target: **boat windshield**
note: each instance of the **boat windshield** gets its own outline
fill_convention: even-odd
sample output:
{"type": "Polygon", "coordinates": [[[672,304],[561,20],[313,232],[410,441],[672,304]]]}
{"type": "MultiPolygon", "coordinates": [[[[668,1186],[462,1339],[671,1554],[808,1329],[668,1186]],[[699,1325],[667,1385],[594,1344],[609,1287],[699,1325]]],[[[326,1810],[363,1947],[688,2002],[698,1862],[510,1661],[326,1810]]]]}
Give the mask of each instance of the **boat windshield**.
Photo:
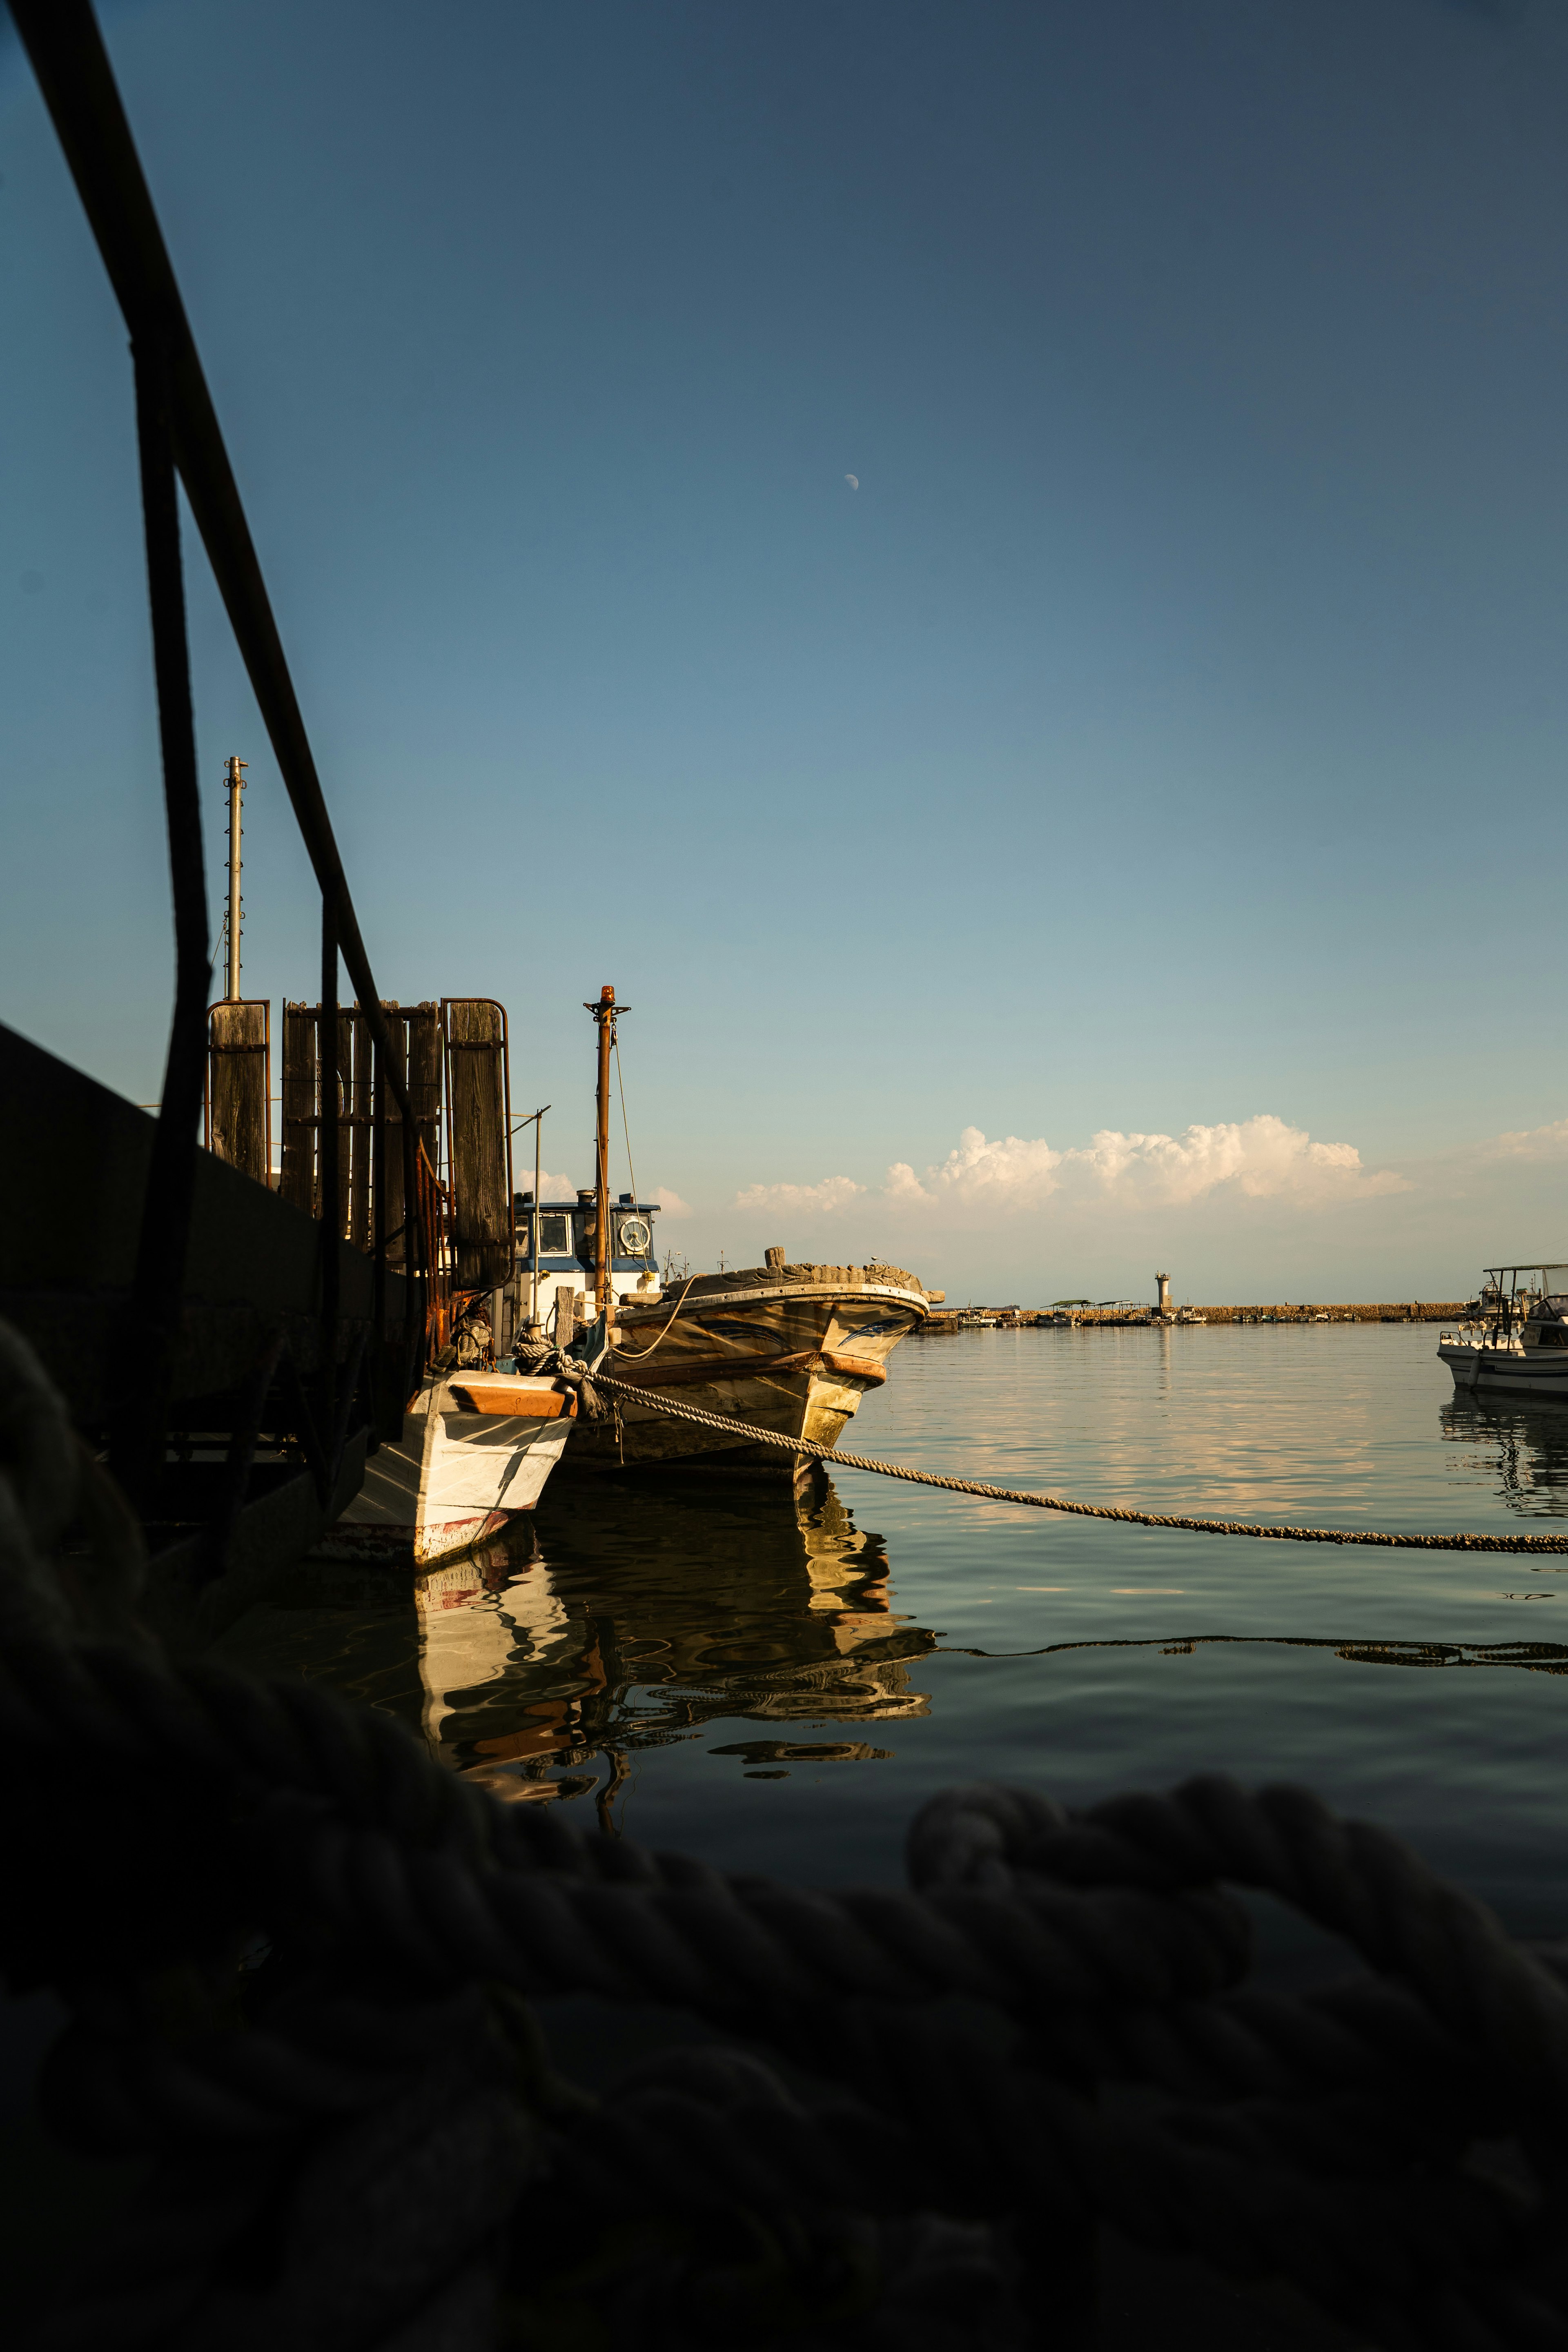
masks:
{"type": "Polygon", "coordinates": [[[1536,1261],[1485,1268],[1479,1305],[1482,1318],[1511,1329],[1516,1319],[1568,1319],[1568,1263],[1536,1261]]]}

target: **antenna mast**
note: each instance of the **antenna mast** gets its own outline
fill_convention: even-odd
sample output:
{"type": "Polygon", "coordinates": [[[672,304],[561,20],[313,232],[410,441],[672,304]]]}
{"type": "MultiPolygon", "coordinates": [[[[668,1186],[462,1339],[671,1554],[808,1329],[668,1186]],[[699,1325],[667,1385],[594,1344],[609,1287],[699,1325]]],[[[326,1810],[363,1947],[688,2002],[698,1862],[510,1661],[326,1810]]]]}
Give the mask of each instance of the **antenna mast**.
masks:
{"type": "Polygon", "coordinates": [[[242,793],[245,787],[245,770],[247,763],[234,756],[227,761],[228,823],[229,842],[227,917],[228,969],[226,998],[230,1003],[241,1000],[240,948],[243,918],[240,878],[241,869],[242,793]]]}

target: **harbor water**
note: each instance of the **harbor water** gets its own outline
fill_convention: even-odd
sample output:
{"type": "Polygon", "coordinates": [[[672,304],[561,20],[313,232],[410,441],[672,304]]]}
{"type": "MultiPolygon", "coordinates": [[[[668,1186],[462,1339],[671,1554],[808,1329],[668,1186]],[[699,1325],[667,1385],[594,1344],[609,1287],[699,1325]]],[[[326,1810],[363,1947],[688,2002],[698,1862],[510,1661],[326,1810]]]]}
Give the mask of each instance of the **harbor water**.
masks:
{"type": "MultiPolygon", "coordinates": [[[[1526,1933],[1568,1932],[1568,1792],[1561,1777],[1568,1691],[1568,1559],[1276,1544],[1066,1518],[840,1471],[808,1509],[761,1480],[554,1479],[537,1514],[533,1552],[496,1548],[423,1582],[310,1563],[272,1604],[250,1611],[220,1647],[263,1668],[315,1675],[405,1716],[448,1762],[517,1801],[563,1803],[577,1820],[727,1865],[820,1883],[897,1879],[906,1822],[932,1790],[978,1778],[1026,1782],[1073,1804],[1209,1770],[1309,1783],[1338,1807],[1391,1826],[1526,1933]]],[[[853,1426],[856,1449],[952,1475],[1164,1511],[1398,1531],[1555,1531],[1568,1517],[1568,1412],[1455,1396],[1426,1327],[1337,1326],[978,1332],[904,1346],[853,1426]]]]}

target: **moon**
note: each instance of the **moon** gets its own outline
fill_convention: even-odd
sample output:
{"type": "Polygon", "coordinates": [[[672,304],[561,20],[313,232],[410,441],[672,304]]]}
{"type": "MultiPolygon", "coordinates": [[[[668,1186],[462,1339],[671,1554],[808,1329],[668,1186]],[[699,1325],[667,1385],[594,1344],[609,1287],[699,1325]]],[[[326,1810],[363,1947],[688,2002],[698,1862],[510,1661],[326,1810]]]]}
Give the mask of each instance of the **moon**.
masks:
{"type": "Polygon", "coordinates": [[[846,473],[844,478],[852,489],[858,490],[859,487],[858,478],[854,473],[846,473]]]}

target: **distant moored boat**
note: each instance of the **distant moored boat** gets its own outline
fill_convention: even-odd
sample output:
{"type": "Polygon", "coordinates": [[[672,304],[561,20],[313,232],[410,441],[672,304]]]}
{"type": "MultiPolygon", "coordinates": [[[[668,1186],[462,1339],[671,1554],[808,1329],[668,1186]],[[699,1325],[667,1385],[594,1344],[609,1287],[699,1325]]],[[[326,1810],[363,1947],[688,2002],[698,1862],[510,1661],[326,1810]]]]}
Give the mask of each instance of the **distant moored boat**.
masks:
{"type": "Polygon", "coordinates": [[[1477,1391],[1505,1391],[1568,1397],[1568,1263],[1490,1267],[1472,1320],[1440,1335],[1437,1353],[1453,1375],[1456,1388],[1477,1391]]]}

